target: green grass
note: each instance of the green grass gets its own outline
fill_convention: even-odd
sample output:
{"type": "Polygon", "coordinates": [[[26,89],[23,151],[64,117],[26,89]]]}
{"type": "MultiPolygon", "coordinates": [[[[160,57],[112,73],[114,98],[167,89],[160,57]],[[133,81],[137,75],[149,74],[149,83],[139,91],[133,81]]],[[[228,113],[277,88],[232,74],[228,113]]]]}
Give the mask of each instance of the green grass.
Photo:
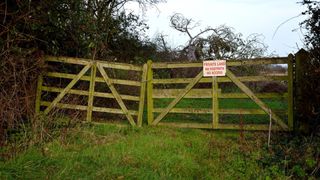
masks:
{"type": "MultiPolygon", "coordinates": [[[[187,114],[169,113],[161,122],[186,122],[207,123],[212,123],[212,114],[187,114]]],[[[223,123],[239,123],[241,118],[244,123],[257,124],[269,123],[269,115],[242,115],[241,117],[238,115],[221,115],[219,119],[223,123]]],[[[261,109],[256,103],[249,99],[219,99],[219,108],[224,109],[261,109]]],[[[212,108],[212,99],[182,99],[174,108],[212,108]]],[[[271,109],[282,110],[286,110],[287,106],[287,101],[284,99],[262,99],[264,103],[266,103],[271,109]]],[[[164,108],[168,106],[173,99],[154,99],[154,108],[164,108]]],[[[288,117],[285,115],[280,115],[280,117],[286,121],[288,117]]],[[[156,117],[159,113],[155,113],[156,117]]]]}
{"type": "MultiPolygon", "coordinates": [[[[239,132],[233,131],[210,131],[195,129],[182,129],[159,127],[134,128],[126,126],[122,127],[114,125],[83,125],[69,130],[66,134],[62,134],[55,138],[51,142],[36,146],[31,146],[23,153],[8,161],[0,161],[0,179],[264,179],[285,178],[286,172],[285,166],[273,163],[272,156],[266,146],[266,135],[262,133],[245,133],[244,139],[241,140],[239,132]]],[[[176,122],[180,120],[207,123],[211,122],[211,115],[177,114],[169,114],[168,118],[176,122]]],[[[255,104],[249,100],[229,99],[220,99],[220,108],[257,108],[255,104]]],[[[184,108],[211,108],[211,99],[184,99],[175,107],[184,108]]],[[[264,101],[274,109],[286,107],[286,103],[282,101],[272,100],[264,101]]],[[[163,99],[155,101],[156,107],[166,107],[173,99],[163,99]]],[[[261,117],[252,114],[248,121],[261,123],[261,117]]],[[[230,117],[232,123],[236,123],[240,116],[230,117]]],[[[299,173],[303,174],[300,169],[296,168],[299,173]]]]}
{"type": "Polygon", "coordinates": [[[264,179],[267,177],[284,177],[283,171],[278,167],[268,168],[261,166],[261,161],[265,153],[269,153],[265,150],[266,136],[263,135],[247,134],[241,144],[239,141],[239,133],[232,131],[208,131],[193,129],[177,129],[154,127],[141,128],[139,129],[128,127],[118,127],[114,125],[97,125],[89,126],[70,129],[66,135],[62,135],[51,142],[38,147],[34,146],[30,147],[27,151],[15,158],[6,162],[0,162],[0,179],[264,179]]]}
{"type": "MultiPolygon", "coordinates": [[[[220,99],[219,102],[219,107],[222,108],[230,109],[235,108],[254,109],[260,109],[260,107],[254,102],[250,99],[220,99]]],[[[262,99],[263,102],[272,109],[284,109],[287,107],[287,103],[285,100],[277,99],[262,99]]]]}
{"type": "MultiPolygon", "coordinates": [[[[259,109],[259,107],[256,103],[249,99],[219,99],[219,108],[234,109],[240,108],[249,109],[259,109]]],[[[210,99],[183,99],[174,107],[179,108],[211,108],[212,106],[212,100],[210,99]]],[[[277,99],[263,99],[264,102],[273,109],[284,109],[287,107],[287,103],[285,100],[277,99]]],[[[166,99],[155,99],[154,102],[154,107],[157,108],[164,108],[168,106],[169,104],[173,99],[168,98],[166,99]]]]}

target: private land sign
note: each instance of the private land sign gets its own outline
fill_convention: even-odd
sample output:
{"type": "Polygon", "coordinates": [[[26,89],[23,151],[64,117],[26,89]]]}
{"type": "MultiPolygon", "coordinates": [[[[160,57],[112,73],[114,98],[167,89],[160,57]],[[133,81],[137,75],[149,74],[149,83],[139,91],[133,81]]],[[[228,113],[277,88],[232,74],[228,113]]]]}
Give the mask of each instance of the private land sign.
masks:
{"type": "Polygon", "coordinates": [[[226,72],[226,60],[212,60],[208,61],[203,61],[203,75],[204,77],[221,76],[225,76],[226,72]]]}

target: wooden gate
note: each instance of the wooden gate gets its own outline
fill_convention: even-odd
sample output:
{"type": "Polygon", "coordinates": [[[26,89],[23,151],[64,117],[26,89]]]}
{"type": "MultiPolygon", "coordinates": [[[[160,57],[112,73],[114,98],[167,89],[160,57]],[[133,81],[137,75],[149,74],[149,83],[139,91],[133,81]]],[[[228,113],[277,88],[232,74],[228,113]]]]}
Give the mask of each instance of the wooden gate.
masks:
{"type": "Polygon", "coordinates": [[[95,112],[111,113],[116,114],[123,114],[132,126],[136,125],[141,126],[144,106],[146,73],[147,67],[146,65],[142,67],[129,64],[119,63],[114,63],[102,61],[95,61],[84,59],[61,57],[46,57],[46,61],[49,63],[57,63],[60,65],[54,64],[59,67],[53,72],[48,72],[42,76],[39,77],[36,104],[36,112],[41,113],[48,114],[55,108],[69,109],[85,111],[87,112],[86,117],[87,121],[92,121],[92,113],[95,112]],[[133,71],[137,73],[138,80],[131,80],[110,78],[105,68],[112,70],[116,69],[124,71],[133,71]],[[120,108],[98,107],[94,105],[94,101],[95,97],[113,99],[115,99],[117,104],[120,108]],[[85,96],[86,101],[82,104],[70,104],[61,102],[67,94],[82,96],[85,96]],[[121,94],[115,85],[123,85],[128,86],[131,88],[139,88],[140,94],[139,96],[121,94]],[[88,89],[72,89],[79,81],[89,82],[88,89]],[[68,80],[70,81],[66,83],[59,83],[67,86],[64,87],[58,87],[54,84],[49,85],[48,81],[53,82],[52,78],[60,79],[57,82],[68,80]],[[96,84],[98,83],[105,83],[110,92],[101,92],[97,91],[96,84]],[[137,102],[138,106],[135,110],[129,109],[123,100],[137,102]],[[64,69],[67,71],[79,69],[81,70],[76,73],[64,72],[56,72],[63,70],[66,64],[73,65],[64,69]],[[52,94],[49,96],[54,98],[50,101],[42,99],[46,93],[57,93],[56,97],[52,94]],[[43,81],[47,78],[47,82],[43,81]]]}
{"type": "Polygon", "coordinates": [[[86,121],[92,121],[93,112],[108,113],[124,115],[126,120],[133,126],[142,124],[145,96],[147,92],[147,119],[149,125],[162,125],[180,127],[222,129],[265,130],[269,129],[269,116],[274,122],[273,129],[289,131],[293,129],[293,54],[287,57],[241,60],[231,60],[227,61],[226,77],[215,77],[211,78],[203,77],[202,63],[154,63],[150,61],[142,66],[120,63],[114,63],[84,59],[61,57],[47,57],[46,62],[51,63],[56,63],[58,68],[39,77],[36,104],[36,112],[48,114],[54,109],[69,109],[86,111],[86,121]],[[280,74],[271,72],[244,75],[238,72],[237,68],[260,66],[270,66],[277,65],[287,66],[287,72],[280,74]],[[267,92],[263,91],[256,92],[258,88],[253,88],[252,83],[268,83],[275,82],[286,87],[284,91],[267,92]],[[76,95],[86,98],[81,104],[65,102],[67,95],[76,95]],[[116,102],[110,107],[104,107],[103,103],[95,104],[98,98],[112,99],[116,102]],[[124,71],[125,78],[111,77],[109,73],[117,70],[124,71]],[[126,92],[137,92],[137,95],[125,94],[119,86],[126,86],[126,92]],[[87,82],[87,88],[78,88],[77,82],[87,82]],[[174,77],[183,69],[182,77],[174,77]],[[129,81],[128,77],[136,77],[129,81]],[[134,71],[135,75],[127,74],[134,71]],[[54,78],[59,80],[49,80],[54,78]],[[105,88],[101,87],[104,83],[105,88]]]}
{"type": "MultiPolygon", "coordinates": [[[[263,115],[267,117],[271,117],[275,123],[273,129],[286,130],[284,131],[292,130],[293,126],[293,115],[292,78],[292,70],[293,54],[283,58],[271,58],[244,60],[227,61],[227,68],[226,77],[204,78],[202,70],[202,63],[156,63],[148,62],[147,94],[148,122],[149,125],[161,125],[181,127],[221,129],[267,130],[269,127],[269,120],[262,123],[256,124],[254,119],[250,124],[241,120],[244,116],[253,115],[263,115]],[[287,67],[287,73],[283,74],[264,75],[260,73],[256,75],[236,76],[231,69],[236,67],[251,66],[273,65],[276,64],[282,64],[287,67]],[[253,82],[272,82],[275,81],[286,84],[286,88],[285,92],[278,92],[258,93],[254,92],[249,88],[248,83],[253,82]],[[175,70],[176,72],[182,69],[189,69],[191,68],[198,69],[198,74],[192,78],[173,77],[161,78],[154,72],[162,70],[162,74],[170,74],[167,70],[175,70]],[[234,101],[239,100],[245,102],[251,101],[257,106],[254,108],[239,108],[236,103],[230,108],[219,107],[227,99],[234,101]],[[211,121],[206,123],[190,122],[183,122],[185,118],[190,117],[190,114],[197,114],[191,118],[196,122],[199,115],[211,115],[211,121]],[[241,121],[236,123],[225,123],[221,117],[225,115],[237,115],[241,121]],[[228,92],[228,89],[219,88],[219,83],[230,83],[236,86],[239,91],[233,92],[228,92]],[[271,105],[275,99],[280,99],[286,106],[281,109],[277,109],[271,105]],[[181,102],[186,99],[194,99],[193,103],[189,104],[188,107],[175,107],[179,104],[185,104],[181,102]],[[207,102],[211,98],[211,108],[196,107],[202,102],[207,102]],[[163,122],[169,114],[185,114],[185,116],[180,116],[181,120],[177,120],[177,115],[170,116],[174,121],[167,120],[163,122]],[[211,84],[211,88],[199,88],[201,83],[211,84]],[[181,88],[181,84],[185,84],[184,88],[181,88]],[[161,107],[153,107],[158,104],[161,107]],[[164,88],[160,89],[161,84],[164,88]],[[159,101],[157,104],[153,101],[159,101]],[[194,101],[200,99],[201,101],[194,101]]],[[[192,74],[190,69],[190,73],[185,71],[184,75],[192,74]]]]}

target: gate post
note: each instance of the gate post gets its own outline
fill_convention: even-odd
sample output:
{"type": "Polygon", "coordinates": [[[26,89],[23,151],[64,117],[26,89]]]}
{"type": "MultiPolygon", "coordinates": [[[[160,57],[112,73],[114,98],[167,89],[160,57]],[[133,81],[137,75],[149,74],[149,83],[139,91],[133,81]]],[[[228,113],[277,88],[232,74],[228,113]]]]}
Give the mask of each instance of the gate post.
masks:
{"type": "Polygon", "coordinates": [[[142,126],[143,116],[145,100],[145,96],[146,92],[145,93],[146,88],[147,74],[148,69],[148,65],[144,63],[143,68],[141,80],[140,94],[139,103],[139,109],[137,121],[138,127],[141,127],[142,126]]]}
{"type": "Polygon", "coordinates": [[[293,75],[293,70],[294,56],[291,54],[289,54],[288,57],[288,70],[287,68],[288,74],[288,108],[288,126],[290,130],[293,130],[294,126],[294,104],[293,87],[293,80],[294,82],[293,75]]]}
{"type": "Polygon", "coordinates": [[[148,68],[147,73],[147,117],[148,125],[151,125],[154,120],[153,111],[153,75],[152,66],[152,62],[150,59],[147,63],[148,68]]]}
{"type": "Polygon", "coordinates": [[[219,106],[218,101],[218,86],[217,77],[213,76],[215,77],[212,77],[212,121],[213,129],[217,129],[218,127],[219,120],[218,111],[219,108],[217,107],[219,106]]]}
{"type": "Polygon", "coordinates": [[[93,121],[92,120],[93,101],[94,101],[95,84],[96,72],[96,62],[94,62],[91,67],[90,81],[89,90],[88,102],[87,115],[86,120],[89,122],[93,121]]]}
{"type": "Polygon", "coordinates": [[[310,109],[308,109],[310,105],[306,99],[304,99],[304,93],[306,93],[309,91],[306,89],[307,81],[306,74],[308,73],[308,69],[307,67],[310,60],[309,53],[303,49],[300,49],[295,55],[295,83],[294,88],[295,86],[294,98],[295,96],[294,103],[294,116],[296,125],[295,126],[297,131],[303,131],[307,132],[309,128],[310,128],[306,117],[303,116],[307,113],[305,112],[310,112],[310,109]]]}

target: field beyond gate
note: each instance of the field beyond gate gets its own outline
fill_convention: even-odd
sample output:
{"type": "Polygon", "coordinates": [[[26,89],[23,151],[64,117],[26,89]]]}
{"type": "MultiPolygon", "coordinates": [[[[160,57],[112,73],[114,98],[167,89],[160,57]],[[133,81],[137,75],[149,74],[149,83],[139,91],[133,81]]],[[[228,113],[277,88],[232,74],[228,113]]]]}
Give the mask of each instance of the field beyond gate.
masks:
{"type": "Polygon", "coordinates": [[[162,125],[180,127],[222,129],[267,130],[269,126],[269,116],[273,119],[273,129],[292,130],[293,126],[293,104],[292,89],[293,55],[283,58],[270,58],[243,60],[227,60],[227,72],[225,77],[206,78],[202,74],[202,63],[154,63],[150,61],[142,66],[138,66],[129,64],[60,57],[48,57],[46,61],[54,67],[58,64],[74,64],[68,68],[60,65],[54,71],[66,70],[71,72],[49,72],[40,77],[38,82],[37,111],[42,111],[47,114],[54,109],[70,109],[86,111],[86,120],[91,122],[94,112],[118,114],[122,114],[131,125],[142,125],[145,96],[147,93],[147,124],[152,125],[162,125]],[[263,73],[254,69],[264,67],[270,67],[277,64],[281,64],[288,67],[287,72],[280,74],[271,73],[267,71],[263,73]],[[83,97],[80,104],[70,103],[66,100],[70,94],[83,97]],[[269,87],[280,86],[286,88],[280,90],[269,87]],[[115,101],[110,104],[106,99],[115,101]],[[59,82],[49,86],[50,82],[59,82]],[[56,80],[48,80],[48,78],[56,78],[56,80]],[[68,80],[61,83],[61,79],[68,80]],[[127,94],[133,92],[136,94],[127,94]],[[105,107],[107,105],[112,107],[105,107]]]}

